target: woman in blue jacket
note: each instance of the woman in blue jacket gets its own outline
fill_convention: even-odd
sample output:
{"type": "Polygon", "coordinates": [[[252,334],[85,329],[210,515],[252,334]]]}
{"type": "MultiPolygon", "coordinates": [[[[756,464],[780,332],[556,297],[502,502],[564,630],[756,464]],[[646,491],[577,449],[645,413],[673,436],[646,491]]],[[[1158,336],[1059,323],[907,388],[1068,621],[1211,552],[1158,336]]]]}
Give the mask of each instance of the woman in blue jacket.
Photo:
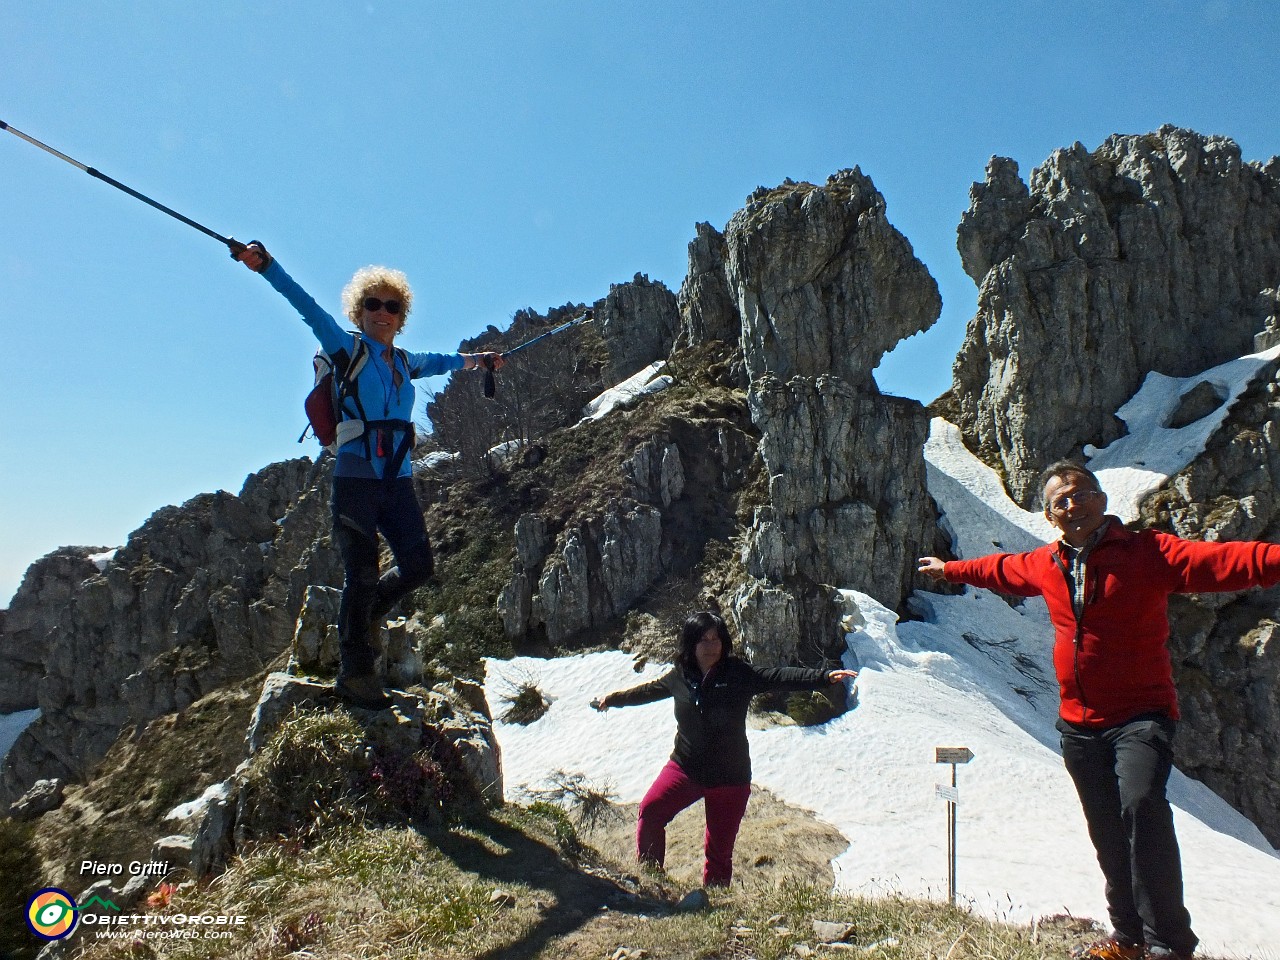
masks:
{"type": "Polygon", "coordinates": [[[750,700],[759,693],[781,690],[813,690],[857,677],[856,671],[790,667],[756,668],[732,655],[732,641],[722,618],[706,610],[690,617],[683,626],[675,666],[660,678],[626,690],[611,692],[592,703],[598,710],[644,704],[673,697],[677,729],[673,754],[641,801],[637,827],[637,859],[662,868],[665,856],[666,826],[682,810],[701,799],[705,809],[703,886],[728,886],[732,877],[732,852],[750,794],[751,764],[745,723],[750,700]]]}
{"type": "Polygon", "coordinates": [[[253,243],[239,251],[236,258],[266,279],[296,309],[331,358],[342,351],[354,358],[358,347],[368,351],[367,358],[347,386],[341,407],[332,492],[333,537],[343,559],[345,579],[339,616],[340,664],[335,691],[351,704],[378,710],[391,704],[374,669],[376,653],[370,641],[371,632],[401,598],[431,578],[433,561],[423,515],[413,487],[410,456],[414,440],[412,418],[415,395],[412,380],[464,369],[499,369],[504,362],[500,354],[458,354],[414,353],[395,348],[394,341],[402,329],[412,304],[412,292],[403,273],[384,267],[367,267],[357,272],[341,294],[344,311],[359,332],[347,332],[290,277],[261,244],[253,243]],[[380,577],[377,536],[380,531],[394,555],[396,565],[380,577]]]}

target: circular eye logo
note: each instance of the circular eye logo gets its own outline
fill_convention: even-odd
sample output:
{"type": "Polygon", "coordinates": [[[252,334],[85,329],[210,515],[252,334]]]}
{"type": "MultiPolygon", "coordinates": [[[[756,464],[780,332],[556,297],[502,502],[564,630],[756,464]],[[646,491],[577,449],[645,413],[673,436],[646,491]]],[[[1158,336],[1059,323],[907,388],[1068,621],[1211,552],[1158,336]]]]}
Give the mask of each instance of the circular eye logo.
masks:
{"type": "Polygon", "coordinates": [[[75,902],[66,892],[56,888],[47,888],[37,892],[29,902],[27,910],[27,921],[33,932],[38,936],[47,940],[57,940],[67,937],[74,929],[79,919],[75,902]]]}

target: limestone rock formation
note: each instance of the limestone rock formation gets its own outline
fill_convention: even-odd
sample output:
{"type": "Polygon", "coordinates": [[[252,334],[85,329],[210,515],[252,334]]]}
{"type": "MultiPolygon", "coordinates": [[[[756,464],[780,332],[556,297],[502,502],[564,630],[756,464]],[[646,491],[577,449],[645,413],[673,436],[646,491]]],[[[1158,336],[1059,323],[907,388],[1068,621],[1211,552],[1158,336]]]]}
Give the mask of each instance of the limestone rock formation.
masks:
{"type": "Polygon", "coordinates": [[[9,815],[18,820],[22,821],[35,819],[45,813],[58,808],[62,804],[64,797],[64,784],[58,779],[37,780],[25,794],[10,806],[9,815]]]}
{"type": "Polygon", "coordinates": [[[247,480],[240,497],[224,492],[201,495],[181,506],[159,509],[100,569],[84,550],[63,550],[37,564],[13,602],[0,650],[19,669],[38,669],[41,677],[35,688],[40,717],[23,732],[5,759],[0,778],[0,802],[11,803],[38,779],[79,780],[107,750],[124,727],[181,709],[220,685],[255,673],[287,646],[297,608],[287,608],[295,593],[288,585],[290,575],[317,547],[312,533],[296,538],[293,526],[312,527],[307,510],[289,509],[303,491],[320,480],[311,462],[304,459],[272,465],[247,480]],[[33,651],[39,654],[38,666],[23,667],[33,651]]]}
{"type": "Polygon", "coordinates": [[[54,641],[53,622],[47,618],[48,612],[65,609],[72,601],[80,584],[100,573],[100,567],[91,557],[106,557],[112,552],[104,547],[63,547],[39,559],[29,567],[18,590],[14,595],[0,630],[0,659],[6,668],[0,672],[0,714],[32,709],[38,706],[37,687],[44,672],[48,652],[54,641]]]}
{"type": "Polygon", "coordinates": [[[558,540],[557,547],[543,567],[531,603],[531,624],[545,625],[547,640],[557,645],[590,626],[602,625],[623,613],[661,575],[662,515],[655,507],[619,500],[608,506],[602,516],[586,519],[567,528],[558,540]]]}
{"type": "Polygon", "coordinates": [[[732,532],[732,500],[746,481],[756,442],[746,434],[746,410],[706,409],[698,419],[687,419],[636,444],[617,468],[617,497],[554,526],[536,512],[519,517],[515,527],[515,550],[511,575],[496,603],[507,637],[517,644],[540,640],[559,647],[584,630],[601,627],[622,617],[662,578],[684,574],[701,559],[708,541],[727,538],[732,532]]]}
{"type": "Polygon", "coordinates": [[[742,343],[753,380],[767,372],[778,378],[836,376],[858,386],[872,383],[872,369],[900,340],[933,326],[942,308],[936,284],[913,252],[910,243],[888,222],[884,200],[871,180],[855,168],[832,175],[823,187],[789,181],[774,190],[758,189],[731,220],[726,231],[728,283],[736,298],[743,323],[742,343]]]}
{"type": "Polygon", "coordinates": [[[612,384],[620,382],[656,360],[665,358],[671,350],[679,323],[679,313],[675,295],[661,282],[651,281],[643,274],[636,274],[632,282],[612,285],[608,295],[594,305],[595,321],[609,352],[609,363],[605,371],[605,382],[612,384]]]}
{"type": "Polygon", "coordinates": [[[741,317],[751,416],[761,435],[759,451],[768,472],[770,508],[758,511],[746,538],[744,561],[749,577],[731,603],[751,656],[767,663],[818,659],[837,648],[835,587],[855,586],[896,608],[909,592],[911,557],[932,540],[933,506],[924,490],[923,442],[928,418],[918,402],[882,397],[871,374],[884,353],[902,339],[931,326],[942,309],[937,286],[904,237],[887,220],[884,200],[867,177],[856,169],[836,173],[822,187],[788,182],[773,190],[758,189],[726,228],[726,279],[741,317]]]}
{"type": "MultiPolygon", "coordinates": [[[[1280,588],[1236,594],[1208,594],[1170,598],[1171,649],[1183,718],[1176,747],[1178,767],[1207,784],[1251,819],[1274,845],[1280,840],[1280,588]]],[[[1186,537],[1214,541],[1250,539],[1280,541],[1280,363],[1273,361],[1238,401],[1203,453],[1142,505],[1141,523],[1186,537]]]]}
{"type": "Polygon", "coordinates": [[[966,272],[980,285],[978,309],[954,366],[953,397],[966,442],[989,462],[1002,464],[1013,496],[1025,506],[1032,504],[1034,477],[1047,462],[1077,452],[1084,443],[1104,446],[1119,436],[1123,426],[1111,416],[1151,371],[1182,377],[1252,351],[1254,335],[1260,332],[1259,293],[1280,286],[1280,160],[1246,163],[1232,140],[1164,125],[1156,134],[1110,137],[1093,152],[1078,144],[1056,152],[1023,183],[1012,159],[992,158],[983,183],[974,183],[957,241],[966,272]]]}
{"type": "Polygon", "coordinates": [[[886,603],[897,603],[909,593],[913,582],[912,547],[932,544],[934,517],[925,486],[921,455],[928,428],[918,403],[863,390],[836,376],[798,377],[785,384],[768,373],[754,382],[751,394],[752,417],[762,432],[760,453],[769,469],[771,507],[749,531],[746,564],[751,576],[780,583],[792,578],[841,586],[851,584],[886,603]]]}
{"type": "Polygon", "coordinates": [[[695,240],[690,242],[688,250],[688,271],[677,297],[680,313],[680,328],[676,341],[676,347],[695,345],[712,339],[734,344],[738,343],[741,332],[741,321],[736,300],[728,284],[725,268],[727,248],[724,236],[708,223],[697,223],[695,240]]]}

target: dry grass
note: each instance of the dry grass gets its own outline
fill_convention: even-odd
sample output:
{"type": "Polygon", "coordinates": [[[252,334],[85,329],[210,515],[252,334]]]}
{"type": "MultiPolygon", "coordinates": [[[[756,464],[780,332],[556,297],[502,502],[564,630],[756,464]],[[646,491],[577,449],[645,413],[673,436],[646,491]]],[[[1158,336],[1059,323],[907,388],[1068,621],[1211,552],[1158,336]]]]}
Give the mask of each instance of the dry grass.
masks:
{"type": "Polygon", "coordinates": [[[631,850],[634,810],[576,836],[565,812],[547,803],[507,807],[470,824],[439,830],[345,826],[308,847],[296,841],[260,844],[213,883],[181,887],[163,912],[247,916],[234,940],[90,944],[84,958],[231,958],[237,960],[281,960],[285,957],[470,960],[602,960],[624,948],[646,951],[650,960],[780,960],[785,957],[839,955],[815,937],[814,920],[846,924],[845,947],[863,956],[925,960],[1038,960],[1065,956],[1070,947],[1097,935],[1091,924],[1071,917],[1055,918],[1031,928],[989,923],[957,908],[891,896],[869,899],[832,896],[830,859],[846,845],[835,830],[757,790],[737,849],[738,874],[731,889],[713,892],[709,910],[680,914],[674,904],[695,883],[701,860],[702,814],[698,806],[679,816],[670,829],[668,874],[636,874],[631,850]]]}
{"type": "Polygon", "coordinates": [[[87,784],[69,786],[65,803],[36,822],[36,844],[43,857],[43,877],[47,884],[78,892],[92,879],[79,874],[80,859],[91,856],[101,862],[126,863],[148,859],[155,838],[180,831],[180,824],[163,819],[174,806],[199,796],[205,788],[229,776],[244,756],[243,736],[262,685],[262,674],[211,693],[180,713],[155,718],[142,730],[126,730],[109,751],[87,784]]]}
{"type": "Polygon", "coordinates": [[[505,723],[528,725],[541,718],[549,710],[550,704],[538,685],[538,677],[526,674],[508,681],[508,688],[501,697],[505,709],[500,717],[505,723]]]}

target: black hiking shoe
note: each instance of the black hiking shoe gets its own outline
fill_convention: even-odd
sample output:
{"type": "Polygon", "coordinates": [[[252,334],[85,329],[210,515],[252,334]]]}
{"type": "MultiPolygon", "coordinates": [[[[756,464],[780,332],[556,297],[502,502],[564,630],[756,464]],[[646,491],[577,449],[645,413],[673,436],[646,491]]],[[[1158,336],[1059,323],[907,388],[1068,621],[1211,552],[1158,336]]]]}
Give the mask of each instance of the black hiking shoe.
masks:
{"type": "Polygon", "coordinates": [[[384,690],[380,681],[373,673],[358,675],[346,675],[339,673],[335,686],[335,693],[349,704],[366,709],[381,710],[391,706],[393,702],[384,690]]]}

